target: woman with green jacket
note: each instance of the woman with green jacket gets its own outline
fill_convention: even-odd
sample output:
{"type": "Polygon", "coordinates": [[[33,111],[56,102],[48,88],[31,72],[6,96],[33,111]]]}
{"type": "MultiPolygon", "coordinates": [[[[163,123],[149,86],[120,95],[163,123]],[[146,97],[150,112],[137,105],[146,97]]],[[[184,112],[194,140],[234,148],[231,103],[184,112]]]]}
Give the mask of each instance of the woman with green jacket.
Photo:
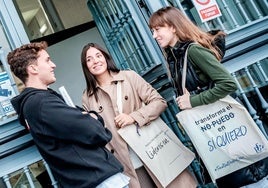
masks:
{"type": "MultiPolygon", "coordinates": [[[[170,73],[173,81],[175,90],[177,94],[176,99],[177,105],[181,110],[190,109],[198,106],[212,103],[236,91],[237,87],[234,79],[224,66],[220,62],[224,54],[217,42],[226,35],[222,32],[219,32],[215,34],[203,31],[191,22],[182,12],[174,7],[166,7],[158,10],[151,15],[149,22],[149,26],[153,32],[153,36],[161,47],[165,50],[170,73]],[[189,44],[187,59],[186,89],[182,89],[182,69],[185,52],[189,44]]],[[[268,159],[264,159],[249,166],[229,174],[217,180],[217,186],[224,188],[228,187],[233,188],[243,186],[255,187],[268,186],[267,173],[268,175],[268,159]]]]}

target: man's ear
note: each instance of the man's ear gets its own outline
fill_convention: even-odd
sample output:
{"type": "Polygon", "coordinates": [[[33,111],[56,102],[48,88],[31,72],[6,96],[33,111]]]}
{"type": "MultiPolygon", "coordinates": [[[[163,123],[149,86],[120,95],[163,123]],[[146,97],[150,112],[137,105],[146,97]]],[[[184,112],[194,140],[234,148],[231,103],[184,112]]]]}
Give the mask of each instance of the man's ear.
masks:
{"type": "Polygon", "coordinates": [[[32,73],[36,73],[37,71],[37,67],[34,65],[30,65],[28,68],[28,70],[32,73]]]}

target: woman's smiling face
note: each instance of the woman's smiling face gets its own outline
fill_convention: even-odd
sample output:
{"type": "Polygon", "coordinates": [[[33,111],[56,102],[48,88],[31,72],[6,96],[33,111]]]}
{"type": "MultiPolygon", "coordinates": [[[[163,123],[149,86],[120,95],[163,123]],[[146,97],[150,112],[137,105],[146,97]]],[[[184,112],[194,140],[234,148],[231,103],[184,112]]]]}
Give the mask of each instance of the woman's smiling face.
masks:
{"type": "Polygon", "coordinates": [[[164,48],[169,46],[171,47],[175,46],[176,42],[177,42],[178,38],[176,35],[176,30],[171,26],[166,25],[164,26],[156,26],[156,27],[152,29],[153,34],[153,38],[156,39],[156,40],[160,46],[160,47],[164,48]]]}
{"type": "Polygon", "coordinates": [[[93,47],[90,47],[87,51],[86,56],[86,60],[88,69],[94,76],[98,76],[103,74],[107,72],[107,62],[105,57],[101,51],[93,47]]]}

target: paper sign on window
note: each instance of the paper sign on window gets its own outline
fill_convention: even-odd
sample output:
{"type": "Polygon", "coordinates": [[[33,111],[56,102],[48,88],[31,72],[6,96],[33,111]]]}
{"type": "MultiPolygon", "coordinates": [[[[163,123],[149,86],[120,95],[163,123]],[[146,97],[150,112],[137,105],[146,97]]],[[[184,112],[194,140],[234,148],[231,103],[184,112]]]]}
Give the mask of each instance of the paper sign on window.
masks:
{"type": "Polygon", "coordinates": [[[221,12],[217,3],[215,0],[192,0],[194,5],[196,8],[202,22],[205,22],[213,19],[217,17],[221,16],[221,12]]]}

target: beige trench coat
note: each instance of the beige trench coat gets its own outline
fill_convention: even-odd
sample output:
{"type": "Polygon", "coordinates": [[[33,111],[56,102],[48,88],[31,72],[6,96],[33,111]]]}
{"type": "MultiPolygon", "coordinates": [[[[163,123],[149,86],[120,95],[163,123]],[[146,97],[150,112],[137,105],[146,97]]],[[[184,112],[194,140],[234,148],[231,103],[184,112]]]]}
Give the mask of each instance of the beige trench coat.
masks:
{"type": "MultiPolygon", "coordinates": [[[[116,84],[120,81],[122,82],[122,107],[123,113],[129,114],[140,126],[145,126],[151,121],[155,119],[165,110],[167,106],[166,102],[156,90],[140,76],[136,72],[132,71],[121,71],[118,73],[112,73],[113,80],[111,84],[104,87],[97,86],[98,88],[97,97],[98,95],[98,102],[94,96],[88,97],[86,92],[84,92],[82,99],[83,106],[87,108],[87,110],[94,110],[98,112],[103,118],[105,122],[105,126],[111,131],[113,136],[111,142],[107,144],[107,148],[111,151],[122,164],[124,167],[124,173],[131,178],[129,188],[140,188],[140,183],[134,168],[131,162],[129,153],[128,148],[126,143],[120,136],[117,132],[118,128],[115,126],[114,119],[118,114],[117,101],[117,88],[116,84]],[[142,103],[146,103],[145,107],[142,103]]],[[[184,179],[180,182],[183,184],[189,180],[196,185],[191,175],[186,172],[186,176],[185,176],[188,180],[184,179]]],[[[159,187],[161,187],[159,183],[154,176],[150,173],[152,178],[159,187]]],[[[184,187],[180,186],[176,183],[176,187],[184,187]]],[[[192,187],[187,184],[187,188],[192,187]]]]}

